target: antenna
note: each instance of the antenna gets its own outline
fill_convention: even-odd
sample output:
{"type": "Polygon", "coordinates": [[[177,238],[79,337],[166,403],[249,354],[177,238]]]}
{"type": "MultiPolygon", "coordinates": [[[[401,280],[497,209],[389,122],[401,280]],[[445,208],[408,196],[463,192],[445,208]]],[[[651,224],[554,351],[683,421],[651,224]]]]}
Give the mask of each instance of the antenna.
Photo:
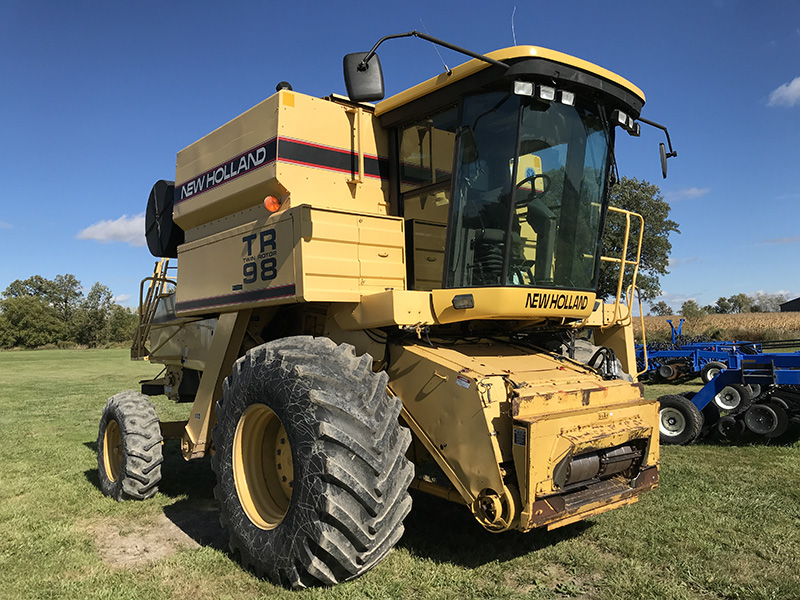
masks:
{"type": "Polygon", "coordinates": [[[511,20],[512,37],[513,41],[513,45],[515,46],[517,45],[515,31],[515,26],[514,22],[516,10],[516,4],[513,8],[511,20]]]}
{"type": "MultiPolygon", "coordinates": [[[[435,49],[437,54],[439,57],[444,67],[445,71],[448,75],[448,76],[452,74],[452,70],[447,66],[443,58],[436,45],[431,42],[435,49]]],[[[427,35],[430,35],[426,27],[422,18],[419,19],[427,35]]]]}

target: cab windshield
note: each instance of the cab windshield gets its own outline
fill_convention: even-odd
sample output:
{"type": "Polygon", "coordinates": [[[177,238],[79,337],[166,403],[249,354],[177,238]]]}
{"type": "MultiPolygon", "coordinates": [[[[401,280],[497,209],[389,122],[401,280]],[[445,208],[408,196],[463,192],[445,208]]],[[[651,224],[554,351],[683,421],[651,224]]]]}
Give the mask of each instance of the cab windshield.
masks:
{"type": "Polygon", "coordinates": [[[463,103],[459,131],[445,282],[446,287],[503,286],[528,286],[588,290],[595,289],[599,263],[601,226],[608,168],[609,131],[598,113],[597,105],[567,104],[496,92],[467,97],[463,103]]]}

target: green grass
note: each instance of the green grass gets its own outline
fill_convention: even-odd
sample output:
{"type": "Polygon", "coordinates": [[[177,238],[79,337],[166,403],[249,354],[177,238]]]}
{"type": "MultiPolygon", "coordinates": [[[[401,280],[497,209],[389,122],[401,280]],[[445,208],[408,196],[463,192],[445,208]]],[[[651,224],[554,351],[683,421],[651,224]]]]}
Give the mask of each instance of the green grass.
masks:
{"type": "MultiPolygon", "coordinates": [[[[482,530],[464,508],[418,494],[401,543],[380,566],[357,580],[332,588],[290,593],[243,571],[224,549],[212,504],[213,477],[207,461],[184,463],[176,446],[167,445],[162,492],[146,503],[117,503],[103,496],[97,487],[95,449],[98,417],[107,397],[157,373],[154,365],[128,362],[126,350],[0,352],[0,598],[140,599],[351,598],[592,598],[704,598],[749,599],[800,599],[800,445],[700,445],[662,448],[661,486],[636,504],[553,532],[491,534],[482,530]],[[178,550],[151,561],[124,565],[104,559],[103,548],[123,542],[140,557],[155,553],[165,517],[202,542],[198,547],[178,550]]],[[[158,401],[158,411],[166,420],[185,417],[189,406],[158,401]]],[[[692,383],[682,386],[647,386],[648,398],[700,386],[692,383]]]]}

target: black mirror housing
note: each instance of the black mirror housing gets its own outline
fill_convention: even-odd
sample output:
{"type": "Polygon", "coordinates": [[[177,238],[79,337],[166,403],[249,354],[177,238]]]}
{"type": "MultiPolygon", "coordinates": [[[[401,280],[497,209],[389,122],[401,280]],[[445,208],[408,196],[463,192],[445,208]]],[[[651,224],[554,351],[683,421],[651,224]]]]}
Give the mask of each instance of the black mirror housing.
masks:
{"type": "Polygon", "coordinates": [[[668,156],[666,150],[665,143],[659,143],[660,160],[663,178],[666,179],[667,177],[667,160],[668,156]]]}
{"type": "Polygon", "coordinates": [[[351,100],[358,102],[372,102],[382,100],[385,94],[383,77],[381,65],[377,54],[373,54],[368,63],[361,67],[362,60],[369,54],[368,52],[346,54],[343,61],[345,83],[348,95],[351,100]]]}

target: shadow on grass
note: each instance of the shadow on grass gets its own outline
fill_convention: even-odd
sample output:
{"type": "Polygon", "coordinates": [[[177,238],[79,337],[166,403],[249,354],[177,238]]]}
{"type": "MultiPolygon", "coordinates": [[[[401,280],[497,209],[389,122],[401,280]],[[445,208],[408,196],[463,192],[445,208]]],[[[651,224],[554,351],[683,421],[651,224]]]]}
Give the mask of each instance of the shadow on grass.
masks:
{"type": "Polygon", "coordinates": [[[477,567],[495,561],[504,562],[553,545],[581,534],[593,525],[589,522],[584,521],[548,532],[544,530],[524,533],[514,531],[499,534],[486,531],[475,519],[467,508],[423,493],[414,492],[412,509],[405,521],[405,533],[398,546],[406,549],[413,555],[441,562],[446,562],[469,568],[477,567]]]}
{"type": "MultiPolygon", "coordinates": [[[[558,543],[579,535],[592,525],[588,522],[580,522],[550,532],[538,531],[525,534],[519,532],[491,533],[482,528],[466,507],[418,492],[412,492],[413,502],[412,510],[405,520],[405,532],[398,545],[416,556],[468,568],[472,568],[496,561],[504,562],[558,543]]],[[[203,546],[227,552],[227,532],[220,526],[218,505],[213,496],[215,478],[208,458],[184,461],[178,441],[168,441],[164,447],[164,458],[159,492],[175,501],[163,508],[166,517],[188,536],[203,546]]],[[[85,470],[85,478],[100,490],[97,469],[85,470]]],[[[83,444],[96,453],[96,441],[83,444]]]]}
{"type": "MultiPolygon", "coordinates": [[[[228,552],[228,534],[220,525],[218,504],[213,496],[215,478],[208,458],[185,461],[181,453],[179,441],[170,440],[165,443],[163,450],[162,479],[159,485],[159,493],[175,501],[163,508],[164,514],[177,528],[200,545],[228,552]]],[[[84,472],[87,481],[100,490],[100,484],[97,469],[93,468],[84,472]]],[[[83,443],[96,454],[97,448],[96,441],[83,443]]]]}

